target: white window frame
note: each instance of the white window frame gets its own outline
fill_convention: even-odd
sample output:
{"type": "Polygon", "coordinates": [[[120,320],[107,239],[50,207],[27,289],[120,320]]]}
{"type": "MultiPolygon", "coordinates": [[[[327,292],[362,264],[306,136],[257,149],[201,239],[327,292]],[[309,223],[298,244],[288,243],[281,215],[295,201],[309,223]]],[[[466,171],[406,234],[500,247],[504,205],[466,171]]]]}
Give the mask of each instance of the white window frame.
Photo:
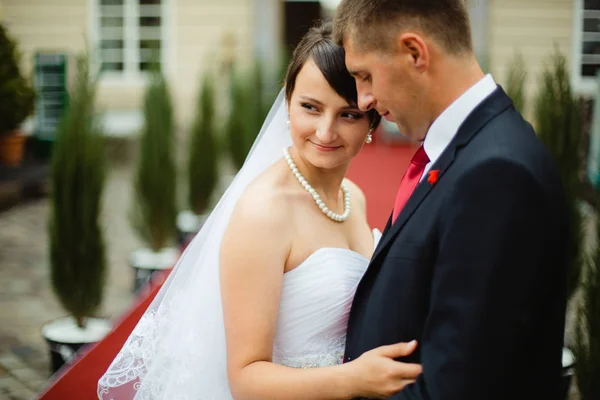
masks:
{"type": "MultiPolygon", "coordinates": [[[[129,85],[145,85],[148,75],[145,71],[139,70],[139,31],[137,23],[139,16],[138,0],[124,0],[125,7],[124,14],[125,21],[130,20],[124,24],[124,71],[103,71],[100,76],[102,84],[129,85]]],[[[160,36],[161,44],[160,57],[161,67],[164,74],[170,75],[171,62],[172,58],[170,51],[173,47],[171,43],[171,11],[175,0],[161,0],[161,17],[160,36]]],[[[101,38],[100,31],[100,0],[88,0],[89,6],[89,44],[91,61],[99,70],[101,63],[99,52],[99,46],[101,38]]]]}
{"type": "MultiPolygon", "coordinates": [[[[584,5],[584,0],[574,0],[573,25],[573,39],[572,46],[571,69],[571,82],[575,91],[580,94],[585,95],[595,95],[598,89],[596,79],[595,77],[582,76],[581,71],[583,40],[583,27],[584,5]]],[[[598,39],[600,42],[600,33],[598,33],[598,39]]],[[[600,11],[598,11],[599,19],[600,17],[600,11]]]]}

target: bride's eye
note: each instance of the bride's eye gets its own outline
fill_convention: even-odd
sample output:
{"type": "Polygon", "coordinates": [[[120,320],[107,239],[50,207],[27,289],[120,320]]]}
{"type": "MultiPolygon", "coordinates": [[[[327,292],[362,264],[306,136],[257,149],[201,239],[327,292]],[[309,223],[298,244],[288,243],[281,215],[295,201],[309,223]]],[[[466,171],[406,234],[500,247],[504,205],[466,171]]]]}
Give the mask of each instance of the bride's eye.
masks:
{"type": "Polygon", "coordinates": [[[317,112],[318,110],[312,105],[308,103],[302,103],[301,106],[307,110],[313,112],[317,112]]]}
{"type": "Polygon", "coordinates": [[[359,120],[363,118],[364,116],[364,114],[358,113],[346,112],[341,114],[342,118],[344,118],[354,120],[359,120]]]}

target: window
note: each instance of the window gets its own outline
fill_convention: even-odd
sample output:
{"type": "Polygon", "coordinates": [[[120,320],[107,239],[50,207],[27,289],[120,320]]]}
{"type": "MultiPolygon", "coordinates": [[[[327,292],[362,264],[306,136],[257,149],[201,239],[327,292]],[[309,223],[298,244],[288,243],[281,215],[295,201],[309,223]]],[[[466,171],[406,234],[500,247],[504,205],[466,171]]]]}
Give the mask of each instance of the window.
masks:
{"type": "Polygon", "coordinates": [[[164,16],[164,4],[167,0],[97,0],[97,45],[100,69],[106,74],[134,77],[150,69],[154,61],[160,66],[163,62],[165,29],[164,16]]]}
{"type": "Polygon", "coordinates": [[[595,77],[598,70],[600,70],[600,0],[576,0],[575,4],[576,6],[574,16],[574,37],[573,77],[575,88],[582,92],[590,94],[594,93],[596,89],[596,81],[595,77]]]}

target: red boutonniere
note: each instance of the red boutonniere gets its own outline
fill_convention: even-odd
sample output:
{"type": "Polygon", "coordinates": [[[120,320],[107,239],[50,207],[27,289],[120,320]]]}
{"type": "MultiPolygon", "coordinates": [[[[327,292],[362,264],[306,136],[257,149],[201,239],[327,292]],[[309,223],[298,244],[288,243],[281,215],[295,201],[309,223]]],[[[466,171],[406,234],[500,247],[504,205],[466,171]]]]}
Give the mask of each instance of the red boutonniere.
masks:
{"type": "Polygon", "coordinates": [[[438,179],[439,171],[440,170],[432,170],[428,172],[428,177],[427,181],[432,185],[436,183],[438,179]]]}

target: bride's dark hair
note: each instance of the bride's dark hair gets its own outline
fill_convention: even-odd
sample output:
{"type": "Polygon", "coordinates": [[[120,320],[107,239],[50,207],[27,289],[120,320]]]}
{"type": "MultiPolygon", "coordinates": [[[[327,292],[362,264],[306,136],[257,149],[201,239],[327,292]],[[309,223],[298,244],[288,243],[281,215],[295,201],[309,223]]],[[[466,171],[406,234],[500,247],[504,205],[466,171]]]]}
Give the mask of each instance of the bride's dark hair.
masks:
{"type": "MultiPolygon", "coordinates": [[[[307,60],[312,59],[320,70],[331,87],[353,107],[357,107],[357,93],[355,80],[348,72],[345,65],[345,51],[332,40],[332,23],[328,22],[311,28],[302,38],[292,54],[292,58],[288,66],[285,81],[285,93],[288,103],[294,90],[297,76],[307,60]]],[[[381,118],[375,110],[369,110],[367,114],[373,129],[378,126],[381,118]]]]}

